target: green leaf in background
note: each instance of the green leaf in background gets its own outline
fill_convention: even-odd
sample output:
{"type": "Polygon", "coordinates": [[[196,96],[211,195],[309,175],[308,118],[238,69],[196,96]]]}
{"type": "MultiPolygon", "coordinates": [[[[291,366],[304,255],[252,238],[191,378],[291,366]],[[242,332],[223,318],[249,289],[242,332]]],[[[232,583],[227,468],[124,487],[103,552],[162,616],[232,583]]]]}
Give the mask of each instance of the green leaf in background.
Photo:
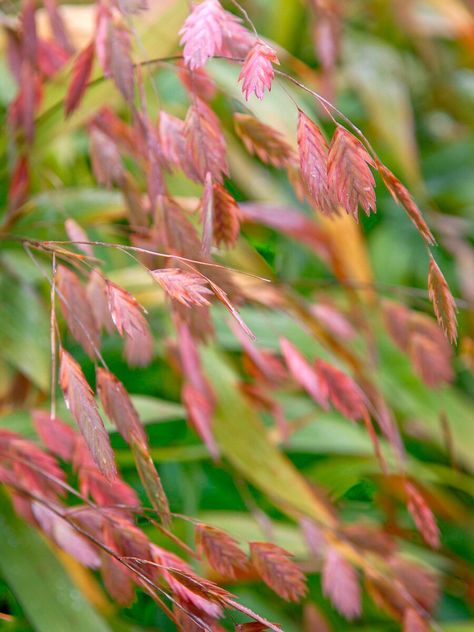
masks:
{"type": "Polygon", "coordinates": [[[207,348],[201,352],[206,373],[216,392],[218,401],[214,418],[213,429],[218,444],[223,454],[241,474],[273,499],[275,503],[291,513],[307,515],[328,525],[333,524],[334,518],[324,505],[314,496],[306,482],[291,463],[270,440],[264,427],[253,408],[248,404],[240,392],[237,377],[230,367],[216,351],[207,348]]]}
{"type": "Polygon", "coordinates": [[[97,613],[84,598],[50,548],[37,532],[14,514],[11,504],[4,491],[0,491],[0,572],[20,603],[34,630],[41,632],[111,632],[111,628],[97,613]]]}
{"type": "Polygon", "coordinates": [[[9,363],[25,375],[42,390],[47,390],[49,382],[49,368],[50,362],[49,339],[49,324],[47,315],[37,293],[29,285],[21,282],[8,273],[1,273],[0,278],[0,355],[9,363]]]}

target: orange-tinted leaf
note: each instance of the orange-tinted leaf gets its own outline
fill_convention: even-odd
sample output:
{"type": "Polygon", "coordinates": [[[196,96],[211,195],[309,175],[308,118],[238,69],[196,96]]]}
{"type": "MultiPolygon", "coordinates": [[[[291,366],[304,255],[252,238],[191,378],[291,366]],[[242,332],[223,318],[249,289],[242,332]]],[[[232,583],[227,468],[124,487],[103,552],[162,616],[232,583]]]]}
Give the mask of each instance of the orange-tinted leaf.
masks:
{"type": "Polygon", "coordinates": [[[291,559],[291,555],[286,551],[280,547],[274,544],[265,542],[249,542],[250,550],[251,560],[258,573],[265,583],[284,599],[288,601],[298,601],[307,593],[306,582],[304,575],[297,565],[291,559]]]}
{"type": "Polygon", "coordinates": [[[108,478],[114,478],[116,474],[114,455],[110,443],[109,438],[99,414],[92,390],[87,382],[79,365],[65,350],[60,349],[60,384],[63,391],[66,403],[78,425],[95,462],[103,474],[108,478]]]}
{"type": "Polygon", "coordinates": [[[451,341],[455,343],[457,339],[457,326],[456,307],[455,302],[448,285],[440,269],[430,253],[429,275],[428,280],[429,296],[432,302],[435,314],[441,327],[451,341]]]}
{"type": "Polygon", "coordinates": [[[286,167],[295,160],[294,151],[279,132],[270,126],[265,124],[256,118],[250,115],[241,113],[234,113],[234,127],[237,134],[241,139],[249,153],[257,155],[262,162],[278,167],[286,167]]]}
{"type": "Polygon", "coordinates": [[[79,105],[83,97],[92,72],[92,68],[94,60],[95,48],[94,42],[92,42],[80,52],[75,61],[72,70],[72,76],[65,99],[64,106],[66,116],[69,116],[79,105]]]}
{"type": "Polygon", "coordinates": [[[246,556],[232,537],[223,531],[214,527],[201,523],[196,526],[195,536],[197,548],[201,555],[205,555],[211,565],[217,572],[225,577],[235,578],[239,573],[248,568],[248,561],[246,556]]]}

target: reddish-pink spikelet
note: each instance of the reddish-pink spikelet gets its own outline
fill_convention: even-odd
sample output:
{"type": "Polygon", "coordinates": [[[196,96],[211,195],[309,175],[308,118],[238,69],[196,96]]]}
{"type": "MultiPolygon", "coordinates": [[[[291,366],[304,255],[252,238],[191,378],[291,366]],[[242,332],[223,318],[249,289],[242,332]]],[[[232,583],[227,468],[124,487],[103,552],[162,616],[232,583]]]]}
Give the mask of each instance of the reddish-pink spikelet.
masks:
{"type": "Polygon", "coordinates": [[[199,181],[200,177],[188,152],[187,144],[185,134],[185,122],[182,120],[164,111],[161,111],[159,121],[159,132],[163,154],[170,168],[179,168],[192,180],[199,181]]]}
{"type": "Polygon", "coordinates": [[[249,564],[245,554],[238,545],[235,539],[223,531],[214,527],[201,523],[197,525],[195,534],[196,546],[201,555],[205,555],[212,567],[219,573],[225,577],[235,578],[238,574],[248,568],[249,564]]]}
{"type": "Polygon", "coordinates": [[[328,406],[328,389],[326,381],[320,379],[315,370],[292,343],[284,338],[280,338],[280,345],[286,365],[293,377],[308,393],[319,405],[326,409],[328,406]]]}
{"type": "Polygon", "coordinates": [[[326,384],[328,390],[329,398],[334,407],[343,415],[353,420],[357,420],[363,418],[367,413],[364,397],[363,393],[356,383],[346,374],[319,358],[316,362],[316,372],[322,382],[326,384]]]}
{"type": "Polygon", "coordinates": [[[89,129],[90,139],[90,153],[93,173],[99,184],[101,184],[106,187],[110,187],[114,184],[124,183],[124,171],[119,150],[115,142],[94,125],[89,129]]]}
{"type": "Polygon", "coordinates": [[[235,245],[240,231],[240,213],[237,203],[230,193],[219,183],[213,184],[213,233],[214,239],[217,245],[224,245],[228,247],[235,245]]]}
{"type": "Polygon", "coordinates": [[[442,272],[431,254],[430,258],[428,282],[429,295],[439,324],[452,343],[455,343],[457,339],[457,327],[456,304],[442,272]]]}
{"type": "Polygon", "coordinates": [[[196,305],[210,305],[207,296],[212,295],[212,292],[207,285],[207,280],[198,274],[193,272],[187,271],[177,268],[164,268],[166,269],[155,270],[151,272],[154,279],[172,299],[176,300],[187,306],[196,305]]]}
{"type": "Polygon", "coordinates": [[[99,414],[92,390],[87,382],[79,365],[65,350],[60,349],[60,384],[63,391],[66,403],[78,425],[95,462],[103,474],[108,478],[116,478],[116,469],[113,452],[110,443],[109,438],[99,414]]]}
{"type": "Polygon", "coordinates": [[[257,622],[249,622],[247,623],[237,624],[235,627],[235,632],[265,632],[269,629],[267,625],[263,623],[257,622]]]}
{"type": "Polygon", "coordinates": [[[36,410],[32,412],[32,417],[35,428],[43,444],[54,454],[66,461],[71,461],[74,453],[76,439],[78,435],[74,432],[72,428],[57,418],[52,418],[48,412],[41,410],[36,410]]]}
{"type": "Polygon", "coordinates": [[[110,64],[110,72],[115,83],[122,95],[129,103],[133,103],[134,93],[134,69],[131,54],[131,42],[129,30],[121,26],[115,26],[110,22],[108,37],[108,52],[110,64]]]}
{"type": "Polygon", "coordinates": [[[226,153],[226,145],[218,117],[204,101],[197,98],[189,109],[185,120],[184,134],[186,141],[186,151],[200,182],[205,182],[206,176],[210,172],[214,181],[223,182],[223,175],[228,175],[229,171],[226,153]]]}
{"type": "Polygon", "coordinates": [[[57,4],[56,0],[44,0],[43,4],[48,16],[49,21],[54,38],[63,49],[69,53],[73,52],[73,47],[68,34],[67,29],[57,4]]]}
{"type": "Polygon", "coordinates": [[[412,483],[406,481],[405,488],[408,500],[408,509],[419,531],[428,545],[434,549],[440,548],[440,535],[436,520],[424,497],[412,483]]]}
{"type": "Polygon", "coordinates": [[[351,620],[360,616],[361,612],[361,594],[359,582],[356,570],[333,548],[329,547],[326,554],[322,572],[322,581],[324,594],[329,597],[334,606],[346,619],[351,620]]]}
{"type": "Polygon", "coordinates": [[[207,599],[198,593],[201,580],[192,571],[189,565],[176,555],[155,545],[151,545],[152,555],[155,562],[165,567],[160,569],[160,572],[172,590],[175,596],[181,599],[186,603],[194,605],[199,610],[211,617],[218,618],[222,615],[222,610],[221,606],[207,599]]]}
{"type": "Polygon", "coordinates": [[[85,242],[83,243],[77,243],[76,246],[85,254],[92,257],[93,253],[92,246],[86,242],[90,241],[84,229],[72,218],[68,218],[64,224],[67,235],[71,241],[76,242],[85,242]]]}
{"type": "Polygon", "coordinates": [[[241,113],[234,113],[234,127],[237,134],[243,142],[249,153],[257,155],[264,163],[272,165],[276,167],[287,167],[295,160],[294,151],[279,132],[270,126],[265,124],[256,118],[250,115],[241,113]]]}
{"type": "Polygon", "coordinates": [[[231,302],[228,297],[225,291],[210,280],[210,286],[212,290],[217,298],[229,311],[239,325],[246,334],[250,339],[255,340],[255,336],[248,326],[245,323],[239,313],[235,307],[231,302]]]}
{"type": "Polygon", "coordinates": [[[291,554],[284,549],[274,544],[266,542],[249,542],[251,561],[260,576],[266,584],[276,592],[279,596],[288,601],[298,601],[307,593],[306,581],[304,575],[300,569],[291,559],[291,554]]]}
{"type": "Polygon", "coordinates": [[[403,623],[403,632],[429,632],[430,628],[428,621],[424,618],[413,608],[409,608],[404,612],[403,623]]]}
{"type": "Polygon", "coordinates": [[[8,190],[8,204],[10,212],[18,208],[25,202],[28,196],[28,191],[30,183],[30,170],[28,158],[21,154],[17,159],[13,170],[8,190]]]}
{"type": "Polygon", "coordinates": [[[297,140],[298,144],[301,176],[311,202],[317,209],[326,214],[334,213],[337,209],[337,205],[329,189],[328,178],[328,145],[319,127],[299,109],[298,117],[297,140]]]}
{"type": "Polygon", "coordinates": [[[345,209],[347,213],[357,218],[358,209],[360,205],[368,216],[373,209],[375,211],[376,200],[374,191],[375,181],[369,166],[374,166],[374,162],[360,141],[343,127],[338,125],[329,149],[328,162],[328,178],[330,191],[341,207],[345,209]]]}
{"type": "MultiPolygon", "coordinates": [[[[76,529],[60,515],[42,503],[34,501],[32,505],[33,514],[41,528],[59,547],[68,553],[83,565],[95,569],[99,568],[100,560],[97,552],[82,535],[78,533],[76,529]]],[[[60,505],[54,508],[60,513],[62,513],[60,505]]]]}
{"type": "Polygon", "coordinates": [[[201,219],[202,225],[201,248],[201,253],[202,257],[210,258],[213,239],[214,213],[214,196],[212,175],[209,171],[206,175],[201,202],[201,219]]]}
{"type": "Polygon", "coordinates": [[[145,446],[147,445],[147,438],[142,424],[129,396],[122,383],[111,373],[105,369],[97,367],[96,374],[97,389],[106,414],[115,424],[123,438],[129,443],[133,440],[145,446]]]}
{"type": "MultiPolygon", "coordinates": [[[[454,375],[453,369],[451,365],[451,355],[447,353],[435,338],[431,339],[418,331],[410,335],[409,348],[409,353],[415,370],[428,387],[435,388],[444,383],[448,383],[452,382],[454,375]]],[[[440,336],[444,335],[440,332],[440,336]]]]}
{"type": "Polygon", "coordinates": [[[267,44],[261,41],[257,41],[247,55],[243,64],[241,72],[238,80],[242,82],[242,91],[247,101],[253,92],[258,99],[262,100],[266,89],[271,92],[272,83],[275,74],[272,64],[279,64],[275,50],[267,44]]]}
{"type": "Polygon", "coordinates": [[[106,282],[99,270],[93,269],[90,274],[86,290],[89,302],[91,306],[96,322],[101,330],[103,327],[108,333],[112,333],[115,328],[109,310],[106,286],[106,282]]]}
{"type": "Polygon", "coordinates": [[[132,439],[131,445],[134,456],[137,469],[144,488],[149,499],[165,526],[169,525],[171,519],[168,501],[160,478],[147,447],[142,442],[138,442],[132,439]]]}
{"type": "Polygon", "coordinates": [[[39,40],[38,45],[38,57],[37,62],[38,68],[43,76],[48,79],[54,76],[65,64],[69,58],[69,54],[58,44],[54,41],[48,40],[39,40]]]}
{"type": "Polygon", "coordinates": [[[214,81],[208,73],[202,67],[192,71],[183,64],[179,64],[180,68],[178,75],[181,82],[190,94],[195,94],[204,101],[209,101],[213,99],[216,93],[216,86],[214,81]]]}
{"type": "MultiPolygon", "coordinates": [[[[126,606],[132,604],[134,597],[134,587],[130,571],[120,562],[105,551],[101,553],[101,575],[106,589],[110,596],[121,606],[126,606]]],[[[112,549],[111,544],[104,536],[104,544],[112,549]]]]}
{"type": "Polygon", "coordinates": [[[214,401],[207,391],[197,388],[193,383],[189,382],[184,384],[181,395],[183,403],[186,409],[189,421],[204,442],[212,457],[217,462],[220,457],[220,452],[212,431],[212,426],[214,407],[214,401]]]}
{"type": "Polygon", "coordinates": [[[138,366],[146,366],[151,360],[153,352],[153,339],[147,322],[143,313],[143,309],[138,303],[135,298],[122,288],[107,280],[106,285],[109,309],[113,322],[120,335],[125,338],[125,353],[128,361],[131,365],[138,366]]]}
{"type": "Polygon", "coordinates": [[[99,329],[94,317],[85,289],[76,274],[64,266],[60,265],[57,270],[56,278],[57,282],[57,290],[62,311],[67,322],[68,328],[75,339],[79,342],[91,359],[94,359],[100,346],[100,336],[99,329]]]}
{"type": "Polygon", "coordinates": [[[220,51],[222,44],[222,24],[225,19],[225,12],[218,0],[205,0],[199,4],[195,4],[190,14],[185,21],[179,33],[181,36],[180,44],[184,46],[183,54],[185,62],[192,71],[202,67],[208,59],[220,51]]]}
{"type": "Polygon", "coordinates": [[[434,245],[436,243],[435,239],[414,199],[406,188],[396,177],[390,170],[377,161],[377,167],[382,178],[385,184],[395,201],[403,207],[407,214],[422,236],[425,241],[430,245],[434,245]]]}
{"type": "Polygon", "coordinates": [[[72,74],[71,81],[65,99],[64,107],[66,116],[69,116],[79,105],[83,97],[91,75],[95,51],[95,47],[93,41],[89,45],[80,52],[75,61],[72,70],[72,74]]]}

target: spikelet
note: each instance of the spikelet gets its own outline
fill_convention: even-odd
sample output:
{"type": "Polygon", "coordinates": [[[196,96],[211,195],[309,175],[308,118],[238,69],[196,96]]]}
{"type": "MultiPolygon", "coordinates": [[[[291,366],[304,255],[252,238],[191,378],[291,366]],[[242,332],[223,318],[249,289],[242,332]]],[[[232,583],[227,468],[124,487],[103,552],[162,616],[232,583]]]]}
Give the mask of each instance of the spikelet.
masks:
{"type": "Polygon", "coordinates": [[[291,555],[284,549],[274,544],[265,542],[249,542],[251,560],[258,573],[265,583],[276,592],[279,596],[288,601],[298,601],[306,594],[307,590],[305,577],[300,569],[291,559],[291,555]]]}
{"type": "Polygon", "coordinates": [[[455,302],[448,285],[439,267],[430,253],[429,275],[428,280],[429,296],[432,302],[435,314],[439,324],[452,343],[455,343],[457,339],[457,326],[456,307],[455,302]]]}
{"type": "Polygon", "coordinates": [[[334,606],[346,619],[351,620],[360,616],[361,612],[361,594],[359,582],[356,571],[333,547],[329,547],[327,551],[323,566],[322,575],[323,592],[330,599],[334,606]]]}
{"type": "Polygon", "coordinates": [[[68,116],[78,107],[83,97],[90,79],[94,60],[95,48],[94,43],[92,42],[80,52],[75,61],[72,70],[72,75],[64,103],[65,114],[68,116]]]}
{"type": "Polygon", "coordinates": [[[207,281],[203,277],[196,273],[176,268],[167,268],[163,269],[151,271],[153,278],[171,298],[187,306],[196,305],[201,306],[210,304],[207,296],[212,295],[212,291],[207,286],[207,281]]]}
{"type": "Polygon", "coordinates": [[[328,146],[324,137],[318,126],[299,109],[298,116],[297,141],[298,145],[301,177],[306,191],[313,206],[324,214],[331,214],[337,211],[337,203],[329,189],[328,172],[328,146]]]}
{"type": "Polygon", "coordinates": [[[338,125],[329,148],[328,163],[328,179],[331,192],[341,207],[345,209],[347,213],[357,218],[359,205],[368,216],[375,207],[376,203],[374,187],[375,181],[369,166],[374,166],[374,162],[360,141],[343,127],[338,125]]]}
{"type": "Polygon", "coordinates": [[[114,457],[110,442],[102,420],[99,414],[92,390],[87,382],[79,365],[65,350],[60,349],[60,384],[63,391],[66,403],[71,413],[78,425],[93,458],[102,473],[108,478],[116,478],[116,471],[114,457]]]}
{"type": "Polygon", "coordinates": [[[239,82],[242,81],[242,91],[247,102],[253,92],[258,99],[262,100],[266,89],[270,92],[275,73],[272,64],[280,64],[275,50],[267,44],[261,41],[257,41],[248,53],[243,64],[241,72],[239,76],[239,82]]]}
{"type": "Polygon", "coordinates": [[[249,153],[257,155],[262,162],[277,167],[288,167],[295,159],[294,152],[292,148],[278,131],[254,117],[248,114],[234,113],[234,127],[237,134],[240,137],[249,153]]]}
{"type": "Polygon", "coordinates": [[[195,536],[196,546],[201,555],[205,555],[210,564],[217,572],[225,577],[235,578],[241,572],[247,569],[249,564],[246,556],[232,537],[223,531],[214,527],[199,522],[196,528],[195,536]]]}

